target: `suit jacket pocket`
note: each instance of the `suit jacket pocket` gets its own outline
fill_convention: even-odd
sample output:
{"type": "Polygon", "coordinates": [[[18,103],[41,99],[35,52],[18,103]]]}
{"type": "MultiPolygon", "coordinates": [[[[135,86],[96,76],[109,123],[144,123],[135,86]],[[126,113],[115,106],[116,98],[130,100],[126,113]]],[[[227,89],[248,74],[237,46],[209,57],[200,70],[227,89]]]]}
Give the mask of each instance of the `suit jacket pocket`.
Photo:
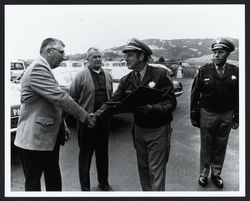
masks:
{"type": "Polygon", "coordinates": [[[42,124],[44,127],[55,124],[54,119],[49,117],[36,117],[36,120],[34,120],[38,123],[42,124]]]}

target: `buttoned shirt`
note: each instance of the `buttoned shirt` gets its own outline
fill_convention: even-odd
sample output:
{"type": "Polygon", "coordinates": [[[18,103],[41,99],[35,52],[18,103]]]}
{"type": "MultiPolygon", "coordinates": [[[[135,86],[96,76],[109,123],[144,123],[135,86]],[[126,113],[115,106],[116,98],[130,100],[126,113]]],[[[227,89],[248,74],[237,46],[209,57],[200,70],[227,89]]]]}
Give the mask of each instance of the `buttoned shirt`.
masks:
{"type": "Polygon", "coordinates": [[[220,67],[215,64],[214,65],[216,69],[216,70],[220,76],[220,69],[221,71],[222,76],[223,75],[225,71],[226,63],[221,67],[220,67]]]}
{"type": "MultiPolygon", "coordinates": [[[[140,79],[142,79],[139,81],[142,81],[146,71],[146,68],[147,64],[140,72],[139,70],[140,75],[140,79]]],[[[138,71],[137,73],[135,70],[135,75],[137,76],[138,71]]]]}

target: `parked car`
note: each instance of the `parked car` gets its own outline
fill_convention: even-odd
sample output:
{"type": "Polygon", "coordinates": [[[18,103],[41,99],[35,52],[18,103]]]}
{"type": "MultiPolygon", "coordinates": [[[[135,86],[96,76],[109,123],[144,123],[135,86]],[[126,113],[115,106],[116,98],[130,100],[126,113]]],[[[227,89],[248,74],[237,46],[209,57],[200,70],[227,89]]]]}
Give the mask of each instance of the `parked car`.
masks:
{"type": "Polygon", "coordinates": [[[128,69],[126,65],[122,65],[120,61],[109,61],[107,62],[103,62],[103,68],[109,70],[113,78],[113,82],[118,83],[119,83],[121,78],[125,75],[129,73],[131,70],[132,69],[128,69]]]}
{"type": "Polygon", "coordinates": [[[85,67],[83,62],[79,61],[67,60],[66,61],[62,61],[60,64],[60,67],[75,68],[81,68],[85,67]]]}
{"type": "Polygon", "coordinates": [[[10,63],[11,69],[10,74],[11,72],[10,78],[11,76],[11,81],[13,80],[22,74],[25,70],[25,65],[23,61],[15,60],[17,61],[11,61],[10,63]]]}
{"type": "Polygon", "coordinates": [[[57,80],[61,88],[68,92],[69,92],[69,88],[71,83],[73,79],[76,75],[78,72],[82,70],[82,68],[68,67],[67,68],[59,66],[59,67],[56,68],[52,70],[56,80],[57,80]]]}
{"type": "Polygon", "coordinates": [[[14,139],[16,130],[18,121],[18,119],[20,112],[20,80],[16,80],[15,82],[11,82],[10,89],[10,97],[11,111],[11,140],[13,143],[14,139]]]}
{"type": "MultiPolygon", "coordinates": [[[[176,97],[178,97],[183,94],[183,86],[181,82],[173,79],[172,80],[174,87],[174,89],[176,97]]],[[[174,74],[172,70],[166,66],[162,64],[148,64],[151,66],[159,68],[163,68],[167,70],[169,74],[170,77],[173,78],[174,74]]]]}

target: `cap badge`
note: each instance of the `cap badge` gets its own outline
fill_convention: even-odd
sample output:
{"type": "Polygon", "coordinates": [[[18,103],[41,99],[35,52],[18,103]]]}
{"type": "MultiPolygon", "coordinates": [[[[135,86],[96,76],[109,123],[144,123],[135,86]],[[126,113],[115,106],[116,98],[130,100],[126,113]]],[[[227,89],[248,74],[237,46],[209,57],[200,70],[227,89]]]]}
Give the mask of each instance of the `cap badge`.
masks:
{"type": "Polygon", "coordinates": [[[216,39],[216,43],[219,44],[221,42],[221,38],[217,38],[219,39],[216,39]]]}

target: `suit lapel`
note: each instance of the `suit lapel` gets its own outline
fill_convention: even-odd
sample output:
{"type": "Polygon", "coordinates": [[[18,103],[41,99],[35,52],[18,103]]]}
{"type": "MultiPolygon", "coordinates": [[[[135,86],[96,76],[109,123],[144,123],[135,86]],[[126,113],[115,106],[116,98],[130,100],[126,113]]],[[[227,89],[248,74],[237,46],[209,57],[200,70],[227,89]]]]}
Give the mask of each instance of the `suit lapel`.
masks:
{"type": "Polygon", "coordinates": [[[136,78],[135,73],[133,70],[130,75],[130,79],[128,79],[131,84],[133,87],[133,88],[137,88],[138,86],[136,78]]]}
{"type": "Polygon", "coordinates": [[[223,73],[222,78],[224,78],[230,75],[231,75],[231,73],[230,66],[227,64],[226,63],[224,74],[223,73]]]}
{"type": "Polygon", "coordinates": [[[213,74],[215,77],[220,78],[220,77],[217,71],[215,66],[213,65],[215,64],[211,64],[210,66],[210,70],[211,74],[213,74]]]}

